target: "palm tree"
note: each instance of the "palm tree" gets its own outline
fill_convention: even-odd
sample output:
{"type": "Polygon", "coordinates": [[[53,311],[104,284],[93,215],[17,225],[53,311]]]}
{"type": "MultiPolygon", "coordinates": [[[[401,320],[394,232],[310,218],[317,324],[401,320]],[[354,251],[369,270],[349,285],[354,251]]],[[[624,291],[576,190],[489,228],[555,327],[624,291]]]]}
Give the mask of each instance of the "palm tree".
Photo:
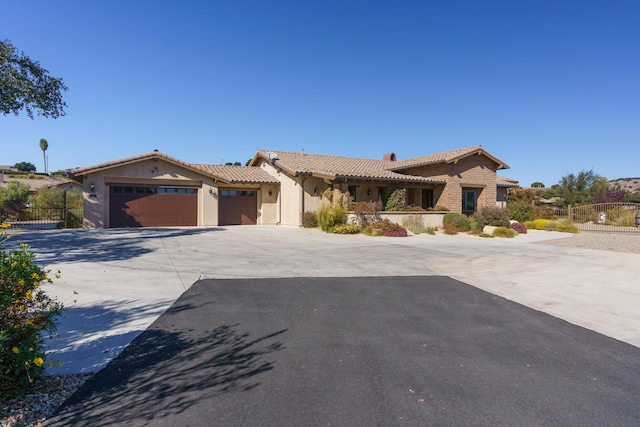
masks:
{"type": "Polygon", "coordinates": [[[43,152],[44,164],[44,169],[46,175],[47,173],[47,166],[46,151],[48,148],[48,143],[46,139],[40,139],[40,144],[39,142],[40,147],[43,152]]]}

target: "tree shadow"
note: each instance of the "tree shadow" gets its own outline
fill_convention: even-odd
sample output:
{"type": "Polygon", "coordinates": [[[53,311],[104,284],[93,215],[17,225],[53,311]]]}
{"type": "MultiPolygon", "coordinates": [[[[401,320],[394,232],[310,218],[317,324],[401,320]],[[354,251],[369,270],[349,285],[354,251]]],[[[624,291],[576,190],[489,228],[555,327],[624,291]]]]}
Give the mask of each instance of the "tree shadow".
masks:
{"type": "Polygon", "coordinates": [[[225,393],[247,391],[259,386],[257,376],[274,368],[274,363],[264,359],[267,354],[283,349],[283,344],[275,339],[287,330],[281,330],[251,340],[250,333],[239,331],[239,324],[221,326],[198,333],[173,331],[152,328],[146,331],[124,350],[120,356],[86,383],[59,408],[46,425],[90,425],[94,426],[121,425],[153,425],[154,421],[170,415],[180,414],[195,405],[203,403],[203,396],[210,399],[225,393]]]}
{"type": "Polygon", "coordinates": [[[155,318],[161,315],[169,305],[169,302],[158,302],[141,306],[139,301],[131,300],[108,300],[98,306],[78,307],[65,308],[60,316],[57,327],[58,337],[47,341],[48,346],[49,358],[57,360],[63,364],[60,368],[56,367],[48,368],[47,373],[52,374],[85,373],[95,372],[103,368],[146,328],[147,324],[144,319],[155,318]]]}
{"type": "Polygon", "coordinates": [[[28,244],[37,255],[37,262],[46,264],[72,262],[102,262],[132,259],[154,251],[153,245],[148,243],[153,240],[184,236],[189,236],[225,230],[220,228],[206,228],[195,227],[191,228],[150,228],[102,229],[90,230],[84,229],[20,231],[3,245],[6,249],[12,249],[23,243],[28,244]]]}

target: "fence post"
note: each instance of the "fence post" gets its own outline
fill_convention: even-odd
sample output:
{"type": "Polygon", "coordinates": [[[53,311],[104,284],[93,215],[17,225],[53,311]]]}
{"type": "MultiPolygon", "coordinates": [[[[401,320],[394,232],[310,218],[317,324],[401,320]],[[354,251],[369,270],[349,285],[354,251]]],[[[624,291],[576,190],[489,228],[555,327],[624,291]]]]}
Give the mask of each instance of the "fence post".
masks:
{"type": "Polygon", "coordinates": [[[67,219],[67,189],[63,190],[63,219],[64,229],[66,229],[68,228],[67,219]]]}
{"type": "Polygon", "coordinates": [[[571,223],[573,223],[573,215],[572,206],[570,205],[568,205],[568,221],[571,223]]]}

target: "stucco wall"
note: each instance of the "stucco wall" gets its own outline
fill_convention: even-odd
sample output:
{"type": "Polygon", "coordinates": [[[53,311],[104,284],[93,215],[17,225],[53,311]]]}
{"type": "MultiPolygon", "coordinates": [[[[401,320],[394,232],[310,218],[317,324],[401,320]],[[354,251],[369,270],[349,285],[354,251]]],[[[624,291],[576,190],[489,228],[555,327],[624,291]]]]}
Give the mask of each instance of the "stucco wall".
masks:
{"type": "Polygon", "coordinates": [[[198,225],[215,226],[218,222],[218,211],[217,186],[214,181],[188,169],[159,159],[157,161],[147,160],[132,164],[116,167],[86,175],[83,180],[84,228],[109,228],[109,206],[108,197],[110,184],[140,184],[144,185],[171,186],[181,185],[198,188],[198,225]],[[209,191],[209,187],[216,189],[212,195],[209,191]],[[93,184],[95,188],[92,193],[91,189],[93,184]]]}
{"type": "Polygon", "coordinates": [[[302,202],[302,194],[299,182],[300,177],[292,177],[274,166],[269,162],[262,160],[259,166],[280,181],[279,193],[276,193],[278,197],[277,204],[278,219],[275,224],[282,225],[290,225],[297,226],[301,225],[301,221],[300,217],[302,202]]]}

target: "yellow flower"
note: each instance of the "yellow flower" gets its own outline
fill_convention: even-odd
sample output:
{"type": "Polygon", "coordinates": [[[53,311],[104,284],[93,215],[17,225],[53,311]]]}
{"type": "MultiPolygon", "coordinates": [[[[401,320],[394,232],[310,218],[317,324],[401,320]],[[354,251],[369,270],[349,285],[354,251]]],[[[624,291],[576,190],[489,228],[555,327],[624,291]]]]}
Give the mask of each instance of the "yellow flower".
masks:
{"type": "Polygon", "coordinates": [[[0,228],[9,228],[10,226],[10,224],[6,223],[0,223],[0,228]]]}
{"type": "Polygon", "coordinates": [[[33,294],[32,290],[27,290],[27,293],[26,291],[25,295],[27,299],[31,299],[33,295],[33,294]]]}
{"type": "Polygon", "coordinates": [[[26,266],[28,265],[24,262],[20,265],[24,268],[28,267],[26,266]]]}
{"type": "Polygon", "coordinates": [[[27,319],[26,322],[27,325],[31,325],[33,324],[33,320],[31,319],[27,319]]]}
{"type": "Polygon", "coordinates": [[[34,359],[34,364],[39,367],[43,365],[44,363],[44,362],[43,358],[39,357],[38,357],[34,359]]]}
{"type": "Polygon", "coordinates": [[[17,261],[13,261],[11,264],[11,268],[15,268],[13,267],[17,266],[18,262],[17,261]]]}
{"type": "Polygon", "coordinates": [[[17,354],[21,351],[16,347],[14,346],[12,349],[12,351],[16,354],[17,354]]]}
{"type": "Polygon", "coordinates": [[[19,286],[24,286],[25,282],[24,279],[19,279],[17,282],[19,286]]]}
{"type": "Polygon", "coordinates": [[[36,273],[32,273],[31,278],[35,279],[39,279],[41,277],[36,273]]]}
{"type": "Polygon", "coordinates": [[[29,245],[25,243],[21,243],[20,246],[25,248],[29,246],[29,245]]]}

